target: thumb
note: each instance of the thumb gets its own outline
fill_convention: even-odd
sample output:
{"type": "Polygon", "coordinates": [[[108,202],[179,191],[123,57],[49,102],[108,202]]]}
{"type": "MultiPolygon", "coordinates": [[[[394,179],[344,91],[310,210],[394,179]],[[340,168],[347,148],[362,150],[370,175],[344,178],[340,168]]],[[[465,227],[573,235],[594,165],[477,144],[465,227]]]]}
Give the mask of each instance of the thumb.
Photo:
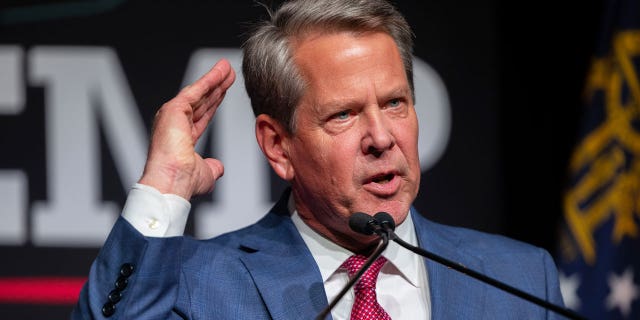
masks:
{"type": "Polygon", "coordinates": [[[209,185],[209,192],[213,191],[215,184],[216,181],[224,175],[224,166],[220,160],[212,158],[206,158],[204,160],[210,171],[212,179],[210,187],[209,185]]]}
{"type": "Polygon", "coordinates": [[[224,167],[221,161],[217,159],[211,158],[204,159],[204,160],[208,166],[211,171],[213,178],[216,180],[223,176],[224,174],[224,167]]]}

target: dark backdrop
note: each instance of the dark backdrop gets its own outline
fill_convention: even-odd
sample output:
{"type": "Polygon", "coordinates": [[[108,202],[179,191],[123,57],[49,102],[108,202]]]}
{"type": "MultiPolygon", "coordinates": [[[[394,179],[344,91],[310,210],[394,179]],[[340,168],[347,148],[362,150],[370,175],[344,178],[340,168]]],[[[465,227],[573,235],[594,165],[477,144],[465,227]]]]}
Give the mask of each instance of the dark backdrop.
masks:
{"type": "MultiPolygon", "coordinates": [[[[572,147],[580,114],[580,95],[599,20],[601,0],[520,2],[495,0],[425,1],[395,1],[414,29],[416,37],[415,55],[430,64],[442,78],[448,90],[452,115],[451,135],[444,155],[434,167],[423,173],[422,186],[416,205],[426,216],[438,221],[507,235],[554,251],[556,230],[561,214],[561,199],[568,157],[572,147]]],[[[138,106],[148,129],[155,109],[174,95],[180,86],[189,54],[200,47],[240,47],[248,22],[265,15],[264,10],[250,1],[166,1],[103,1],[91,10],[46,11],[24,16],[16,15],[14,10],[30,5],[62,3],[58,1],[10,1],[0,5],[0,45],[19,45],[26,51],[37,45],[111,46],[117,53],[138,106]]],[[[25,111],[19,116],[0,116],[0,169],[22,169],[28,174],[30,203],[47,199],[46,183],[43,88],[28,87],[25,111]]],[[[67,248],[35,245],[29,239],[24,246],[0,245],[0,277],[42,275],[85,276],[98,248],[67,248]]],[[[0,317],[4,319],[66,318],[71,306],[0,304],[0,317]]],[[[103,182],[103,199],[123,204],[126,192],[115,174],[103,182]]],[[[103,147],[103,172],[114,172],[114,165],[108,151],[103,147]]]]}

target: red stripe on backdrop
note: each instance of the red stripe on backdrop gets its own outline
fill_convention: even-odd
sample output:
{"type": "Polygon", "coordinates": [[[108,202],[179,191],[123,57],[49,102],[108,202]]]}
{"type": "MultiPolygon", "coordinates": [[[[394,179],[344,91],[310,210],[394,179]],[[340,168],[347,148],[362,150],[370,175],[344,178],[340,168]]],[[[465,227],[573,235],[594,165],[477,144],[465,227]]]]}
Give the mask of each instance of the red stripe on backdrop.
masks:
{"type": "Polygon", "coordinates": [[[0,304],[29,304],[62,305],[70,305],[75,304],[78,299],[80,291],[87,278],[85,277],[14,277],[10,278],[0,278],[0,304]]]}

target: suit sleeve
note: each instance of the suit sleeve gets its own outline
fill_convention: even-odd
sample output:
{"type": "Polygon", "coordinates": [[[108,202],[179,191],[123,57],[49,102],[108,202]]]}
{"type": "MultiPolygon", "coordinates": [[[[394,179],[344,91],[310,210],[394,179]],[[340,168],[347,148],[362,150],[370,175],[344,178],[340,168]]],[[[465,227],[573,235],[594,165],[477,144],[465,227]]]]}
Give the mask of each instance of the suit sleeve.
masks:
{"type": "Polygon", "coordinates": [[[80,294],[79,300],[72,314],[71,319],[167,319],[178,318],[173,312],[178,293],[183,237],[158,238],[144,237],[124,219],[119,217],[98,256],[92,265],[89,277],[80,294]]]}

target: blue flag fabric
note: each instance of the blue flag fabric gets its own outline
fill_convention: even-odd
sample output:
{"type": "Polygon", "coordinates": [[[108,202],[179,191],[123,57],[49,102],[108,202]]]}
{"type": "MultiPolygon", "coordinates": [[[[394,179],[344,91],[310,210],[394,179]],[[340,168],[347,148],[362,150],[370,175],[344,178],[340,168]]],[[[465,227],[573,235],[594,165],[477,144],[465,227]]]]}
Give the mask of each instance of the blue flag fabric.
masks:
{"type": "Polygon", "coordinates": [[[590,319],[640,319],[640,80],[640,0],[609,0],[607,4],[595,55],[586,81],[584,118],[582,124],[579,142],[574,151],[569,167],[570,181],[564,199],[564,225],[561,233],[558,259],[561,287],[566,305],[590,319]]]}

